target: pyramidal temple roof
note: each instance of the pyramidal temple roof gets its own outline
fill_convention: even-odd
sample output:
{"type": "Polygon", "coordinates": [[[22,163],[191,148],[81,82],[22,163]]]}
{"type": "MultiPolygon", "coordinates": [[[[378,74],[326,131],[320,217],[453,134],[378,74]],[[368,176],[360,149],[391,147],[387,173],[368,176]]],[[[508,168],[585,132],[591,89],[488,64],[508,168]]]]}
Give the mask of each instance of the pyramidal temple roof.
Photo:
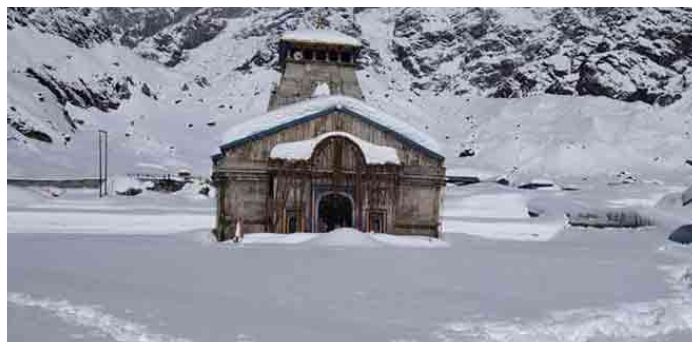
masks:
{"type": "Polygon", "coordinates": [[[427,134],[415,128],[407,123],[356,98],[340,95],[333,95],[308,99],[273,110],[243,123],[235,125],[226,131],[223,135],[220,148],[222,151],[251,140],[257,139],[302,122],[316,118],[336,110],[344,111],[369,123],[393,133],[401,141],[420,148],[436,158],[443,158],[441,154],[439,144],[427,134]]]}

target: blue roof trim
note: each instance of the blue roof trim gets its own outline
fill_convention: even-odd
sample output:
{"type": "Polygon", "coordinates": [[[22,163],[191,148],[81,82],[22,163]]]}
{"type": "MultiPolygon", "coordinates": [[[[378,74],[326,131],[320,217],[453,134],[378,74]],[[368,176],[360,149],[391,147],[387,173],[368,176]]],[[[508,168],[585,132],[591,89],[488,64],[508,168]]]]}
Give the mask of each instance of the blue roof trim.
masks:
{"type": "Polygon", "coordinates": [[[211,158],[213,162],[217,162],[218,160],[222,159],[224,155],[222,153],[218,153],[213,155],[212,154],[211,158]]]}
{"type": "Polygon", "coordinates": [[[225,151],[247,142],[260,139],[278,132],[293,126],[307,122],[335,111],[339,111],[344,112],[354,117],[358,118],[371,125],[383,131],[389,132],[395,136],[402,142],[412,147],[420,150],[427,154],[431,157],[441,161],[445,159],[443,156],[425,147],[394,130],[385,126],[343,106],[339,107],[335,106],[308,115],[274,127],[269,129],[264,130],[229,143],[220,146],[222,153],[212,156],[213,161],[219,159],[225,151]]]}

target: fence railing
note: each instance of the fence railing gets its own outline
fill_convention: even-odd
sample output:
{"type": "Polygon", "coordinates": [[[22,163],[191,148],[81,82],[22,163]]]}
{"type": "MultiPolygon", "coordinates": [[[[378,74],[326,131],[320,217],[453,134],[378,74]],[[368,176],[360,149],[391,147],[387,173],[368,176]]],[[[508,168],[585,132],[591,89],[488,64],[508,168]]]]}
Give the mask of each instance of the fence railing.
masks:
{"type": "Polygon", "coordinates": [[[206,177],[187,174],[164,174],[142,173],[128,173],[127,176],[138,180],[145,181],[161,181],[165,180],[182,181],[188,181],[195,180],[206,181],[210,178],[206,177]]]}

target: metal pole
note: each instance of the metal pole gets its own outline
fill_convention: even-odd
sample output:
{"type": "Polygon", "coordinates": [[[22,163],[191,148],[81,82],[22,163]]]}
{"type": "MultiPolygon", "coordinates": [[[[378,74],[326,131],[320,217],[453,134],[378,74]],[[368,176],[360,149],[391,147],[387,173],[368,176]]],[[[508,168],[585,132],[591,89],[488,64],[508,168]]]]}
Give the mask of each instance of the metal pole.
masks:
{"type": "Polygon", "coordinates": [[[108,176],[108,135],[107,131],[103,130],[98,130],[98,167],[99,197],[107,196],[108,192],[107,184],[108,176]],[[103,134],[104,136],[104,163],[103,160],[103,134]]]}
{"type": "Polygon", "coordinates": [[[102,134],[99,130],[98,133],[98,183],[99,193],[98,195],[101,199],[102,195],[102,134]]]}
{"type": "Polygon", "coordinates": [[[104,170],[105,190],[105,196],[108,196],[108,134],[105,130],[104,132],[105,136],[105,155],[104,157],[105,161],[104,170]]]}

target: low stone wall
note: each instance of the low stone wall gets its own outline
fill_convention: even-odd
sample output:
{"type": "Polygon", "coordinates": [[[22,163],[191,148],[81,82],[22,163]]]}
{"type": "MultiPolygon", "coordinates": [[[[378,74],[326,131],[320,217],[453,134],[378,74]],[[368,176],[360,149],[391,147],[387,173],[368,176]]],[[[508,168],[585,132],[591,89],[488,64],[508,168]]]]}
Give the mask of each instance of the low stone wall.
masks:
{"type": "Polygon", "coordinates": [[[592,212],[572,213],[567,213],[568,221],[571,226],[576,226],[600,228],[635,228],[655,225],[652,219],[634,210],[628,209],[611,209],[607,211],[601,210],[592,212]]]}
{"type": "Polygon", "coordinates": [[[95,178],[84,178],[82,179],[64,179],[60,180],[50,179],[8,179],[6,184],[21,187],[46,187],[69,188],[92,188],[96,189],[99,188],[99,179],[95,178]]]}

